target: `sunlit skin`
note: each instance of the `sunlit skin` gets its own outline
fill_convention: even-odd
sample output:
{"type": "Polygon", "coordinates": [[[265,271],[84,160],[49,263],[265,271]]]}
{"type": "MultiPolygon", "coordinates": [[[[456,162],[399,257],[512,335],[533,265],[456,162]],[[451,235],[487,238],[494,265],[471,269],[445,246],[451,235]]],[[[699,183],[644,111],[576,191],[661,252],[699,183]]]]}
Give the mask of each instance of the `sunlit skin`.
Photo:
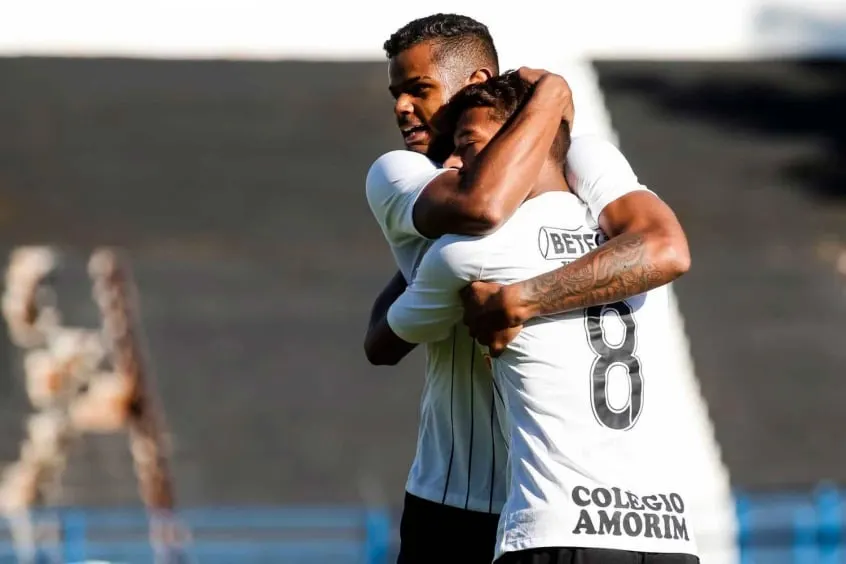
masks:
{"type": "MultiPolygon", "coordinates": [[[[453,136],[454,151],[443,163],[443,167],[460,169],[466,166],[471,167],[478,156],[503,126],[502,122],[496,119],[492,114],[492,109],[487,107],[474,107],[463,111],[459,117],[453,136]]],[[[547,158],[530,194],[531,198],[549,190],[570,190],[561,171],[561,166],[547,158]]]]}
{"type": "Polygon", "coordinates": [[[433,116],[449,99],[457,91],[468,84],[485,80],[492,75],[488,69],[480,69],[467,76],[467,80],[456,80],[457,84],[451,86],[444,76],[445,72],[435,61],[433,56],[435,47],[432,42],[423,42],[403,51],[389,61],[390,91],[395,100],[394,111],[405,146],[409,150],[421,153],[426,153],[433,138],[430,123],[433,116]]]}
{"type": "Polygon", "coordinates": [[[491,108],[477,107],[463,111],[459,118],[453,138],[455,149],[453,153],[444,163],[444,167],[459,168],[466,166],[471,166],[480,152],[490,141],[503,124],[491,118],[491,108]]]}
{"type": "MultiPolygon", "coordinates": [[[[490,118],[490,108],[472,108],[462,113],[458,122],[454,136],[455,151],[444,163],[444,167],[461,168],[465,163],[469,166],[502,126],[502,124],[490,118]]],[[[514,339],[522,329],[522,325],[503,330],[499,334],[499,338],[507,342],[514,339]]],[[[504,347],[484,355],[485,361],[489,369],[491,369],[491,357],[497,357],[503,352],[504,347]]]]}
{"type": "MultiPolygon", "coordinates": [[[[453,139],[455,149],[442,166],[460,169],[464,166],[471,166],[475,159],[501,128],[503,124],[492,117],[490,108],[478,107],[465,110],[461,115],[457,123],[453,139]]],[[[530,196],[535,196],[543,192],[553,190],[569,190],[566,181],[560,172],[560,168],[548,159],[530,196]]],[[[518,324],[494,333],[496,339],[492,341],[495,346],[490,348],[489,355],[485,355],[486,362],[490,368],[491,357],[498,357],[504,350],[506,345],[517,336],[522,329],[522,324],[518,324]]],[[[466,294],[470,287],[469,285],[462,294],[466,294]]]]}

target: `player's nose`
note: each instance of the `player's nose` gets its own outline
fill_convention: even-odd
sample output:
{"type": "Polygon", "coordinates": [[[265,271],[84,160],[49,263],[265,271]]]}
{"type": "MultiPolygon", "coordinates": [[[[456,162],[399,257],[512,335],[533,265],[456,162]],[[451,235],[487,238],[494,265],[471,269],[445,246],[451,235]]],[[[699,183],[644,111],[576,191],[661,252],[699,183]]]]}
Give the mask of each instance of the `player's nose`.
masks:
{"type": "Polygon", "coordinates": [[[394,109],[395,113],[398,118],[404,117],[402,116],[413,113],[414,109],[409,96],[403,94],[396,98],[394,109]]]}
{"type": "Polygon", "coordinates": [[[457,154],[452,154],[444,161],[443,166],[445,168],[450,168],[461,169],[463,166],[463,162],[460,156],[456,155],[457,154]]]}

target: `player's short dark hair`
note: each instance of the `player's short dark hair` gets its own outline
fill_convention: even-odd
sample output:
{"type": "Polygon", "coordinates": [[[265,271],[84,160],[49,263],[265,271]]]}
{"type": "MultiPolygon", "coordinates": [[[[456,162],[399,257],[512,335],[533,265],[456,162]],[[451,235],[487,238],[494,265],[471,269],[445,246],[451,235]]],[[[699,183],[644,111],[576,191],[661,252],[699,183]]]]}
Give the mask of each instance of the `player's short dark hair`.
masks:
{"type": "Polygon", "coordinates": [[[450,58],[455,58],[467,63],[473,63],[477,68],[488,67],[494,74],[498,73],[498,55],[488,27],[472,18],[463,15],[438,13],[433,15],[413,20],[392,34],[383,46],[387,57],[391,58],[420,43],[430,41],[436,44],[435,61],[441,63],[450,58]]]}
{"type": "MultiPolygon", "coordinates": [[[[433,124],[439,138],[444,142],[448,139],[452,139],[460,117],[467,110],[480,107],[490,109],[492,119],[506,124],[529,99],[533,90],[533,85],[524,80],[514,71],[509,71],[486,81],[468,85],[454,95],[451,99],[437,114],[433,124]]],[[[552,157],[563,166],[570,146],[570,128],[568,123],[562,119],[557,135],[550,152],[552,157]]]]}

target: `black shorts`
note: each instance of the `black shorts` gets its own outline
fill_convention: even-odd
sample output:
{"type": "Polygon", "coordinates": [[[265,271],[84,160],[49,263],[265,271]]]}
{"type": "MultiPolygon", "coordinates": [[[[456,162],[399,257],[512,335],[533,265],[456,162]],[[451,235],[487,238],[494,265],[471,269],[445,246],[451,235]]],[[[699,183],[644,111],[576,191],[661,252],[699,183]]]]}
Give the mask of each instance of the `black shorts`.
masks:
{"type": "Polygon", "coordinates": [[[648,553],[617,550],[588,548],[542,548],[506,553],[497,560],[495,564],[699,564],[699,558],[693,555],[683,554],[648,553]]]}
{"type": "Polygon", "coordinates": [[[426,500],[406,493],[400,527],[400,548],[397,564],[446,564],[444,557],[444,547],[449,547],[450,563],[473,564],[491,564],[494,553],[499,515],[495,514],[461,509],[426,500]]]}

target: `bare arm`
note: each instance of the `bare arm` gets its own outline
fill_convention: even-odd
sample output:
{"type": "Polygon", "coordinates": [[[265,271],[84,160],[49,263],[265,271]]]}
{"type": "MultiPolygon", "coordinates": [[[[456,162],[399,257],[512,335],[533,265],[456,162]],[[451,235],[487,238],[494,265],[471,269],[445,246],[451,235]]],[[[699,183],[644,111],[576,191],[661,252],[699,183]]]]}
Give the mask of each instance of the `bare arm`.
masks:
{"type": "Polygon", "coordinates": [[[396,364],[414,347],[414,343],[428,343],[440,341],[448,337],[461,317],[461,302],[457,293],[470,279],[467,272],[478,272],[478,253],[473,247],[464,245],[448,245],[442,240],[435,243],[423,258],[411,283],[390,305],[387,309],[375,314],[367,334],[365,346],[370,360],[376,364],[396,364]],[[369,354],[377,351],[394,351],[383,356],[369,354]]]}
{"type": "Polygon", "coordinates": [[[650,192],[638,191],[627,195],[609,204],[600,216],[600,225],[611,240],[578,260],[561,268],[517,284],[514,291],[518,292],[523,314],[531,317],[554,314],[597,305],[611,303],[640,294],[673,281],[690,269],[690,257],[686,236],[674,213],[664,202],[650,192]]]}
{"type": "Polygon", "coordinates": [[[619,301],[642,293],[668,283],[687,272],[690,266],[690,256],[685,234],[673,211],[653,193],[638,190],[609,203],[600,215],[600,225],[611,239],[603,245],[570,264],[536,277],[506,286],[476,283],[462,292],[465,306],[465,321],[481,340],[498,341],[495,331],[510,327],[516,327],[537,316],[548,315],[619,301]]]}
{"type": "Polygon", "coordinates": [[[483,235],[492,232],[511,216],[525,199],[544,162],[555,137],[562,119],[572,119],[572,101],[569,85],[559,76],[547,73],[538,80],[534,91],[528,102],[482,151],[474,165],[461,171],[451,170],[439,175],[427,185],[414,205],[413,212],[414,225],[421,234],[432,239],[448,233],[467,235],[483,235]]]}
{"type": "Polygon", "coordinates": [[[402,340],[395,336],[387,325],[386,316],[390,307],[399,296],[405,291],[407,284],[401,272],[398,271],[375,300],[371,312],[368,329],[365,339],[364,347],[366,356],[369,362],[374,365],[395,365],[414,349],[415,345],[402,340]]]}

